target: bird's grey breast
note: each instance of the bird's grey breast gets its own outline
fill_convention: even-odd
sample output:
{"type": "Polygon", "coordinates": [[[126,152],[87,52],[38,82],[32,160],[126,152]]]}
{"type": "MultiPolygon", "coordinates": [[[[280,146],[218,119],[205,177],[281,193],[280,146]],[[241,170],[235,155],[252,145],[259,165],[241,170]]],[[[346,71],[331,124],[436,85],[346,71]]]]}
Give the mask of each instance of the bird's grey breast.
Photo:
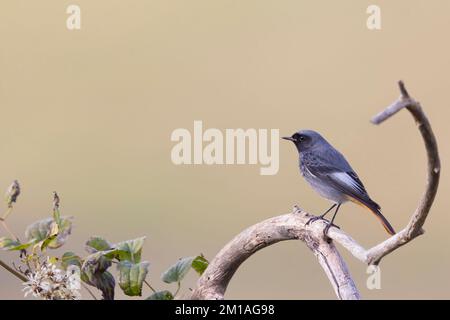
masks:
{"type": "Polygon", "coordinates": [[[315,191],[321,195],[321,196],[337,203],[342,203],[348,200],[347,198],[343,193],[332,186],[327,179],[327,174],[337,170],[336,169],[331,161],[330,163],[324,159],[324,157],[313,152],[304,152],[300,154],[299,163],[300,170],[302,175],[315,191]]]}

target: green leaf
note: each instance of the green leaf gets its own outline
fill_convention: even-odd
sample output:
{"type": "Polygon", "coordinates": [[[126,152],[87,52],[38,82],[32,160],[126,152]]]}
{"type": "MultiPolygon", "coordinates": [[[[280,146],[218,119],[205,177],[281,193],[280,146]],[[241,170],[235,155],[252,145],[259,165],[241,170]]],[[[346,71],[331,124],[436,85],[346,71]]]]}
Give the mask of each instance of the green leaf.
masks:
{"type": "Polygon", "coordinates": [[[111,254],[111,250],[107,251],[100,251],[92,254],[87,257],[82,265],[81,270],[81,279],[88,284],[97,288],[102,291],[103,297],[106,300],[110,300],[114,299],[114,293],[115,281],[113,276],[106,270],[112,265],[111,258],[106,255],[111,254]]]}
{"type": "Polygon", "coordinates": [[[17,246],[21,244],[19,241],[4,237],[1,237],[0,240],[0,248],[7,249],[9,249],[11,247],[17,246]]]}
{"type": "Polygon", "coordinates": [[[173,300],[174,298],[172,293],[166,290],[162,291],[159,291],[154,293],[147,298],[145,299],[148,300],[173,300]]]}
{"type": "Polygon", "coordinates": [[[192,262],[192,268],[200,275],[202,275],[204,271],[205,271],[209,264],[208,260],[202,255],[198,255],[192,262]]]}
{"type": "Polygon", "coordinates": [[[54,209],[53,212],[53,218],[55,222],[59,225],[61,224],[61,217],[59,209],[54,209]]]}
{"type": "Polygon", "coordinates": [[[53,223],[53,219],[52,218],[48,218],[46,219],[40,220],[35,222],[27,227],[25,231],[25,236],[28,241],[30,241],[34,239],[38,242],[43,240],[49,235],[51,228],[51,224],[53,223]]]}
{"type": "Polygon", "coordinates": [[[52,218],[48,218],[37,221],[27,227],[25,233],[26,238],[30,243],[32,240],[36,242],[35,243],[40,245],[41,250],[45,250],[46,247],[53,249],[59,248],[66,242],[68,238],[71,233],[72,225],[72,217],[61,217],[59,226],[52,218]]]}
{"type": "Polygon", "coordinates": [[[41,241],[35,245],[35,249],[37,247],[39,247],[42,252],[44,252],[51,242],[56,239],[57,236],[59,231],[59,227],[57,223],[56,222],[52,222],[50,226],[51,230],[50,229],[49,233],[46,238],[41,241]]]}
{"type": "Polygon", "coordinates": [[[107,251],[98,251],[100,252],[93,253],[86,257],[82,266],[82,269],[88,269],[92,271],[93,273],[98,272],[103,272],[107,270],[111,265],[112,264],[112,260],[107,254],[111,252],[107,251]]]}
{"type": "Polygon", "coordinates": [[[111,248],[111,244],[106,240],[102,238],[97,236],[94,236],[89,238],[89,239],[86,243],[86,250],[91,253],[94,253],[98,251],[103,251],[110,250],[111,248]]]}
{"type": "Polygon", "coordinates": [[[118,254],[117,260],[121,261],[126,261],[124,260],[130,261],[135,263],[139,263],[141,259],[141,255],[142,249],[145,239],[145,237],[141,237],[136,239],[124,241],[119,243],[113,246],[117,250],[118,254]]]}
{"type": "Polygon", "coordinates": [[[128,261],[121,261],[118,265],[118,269],[120,273],[119,284],[124,293],[129,296],[142,296],[142,286],[148,272],[149,264],[148,262],[142,262],[135,264],[128,261]]]}
{"type": "Polygon", "coordinates": [[[32,241],[25,243],[19,244],[19,245],[8,248],[8,250],[13,251],[20,251],[26,249],[31,246],[35,244],[35,241],[32,240],[32,241]]]}
{"type": "Polygon", "coordinates": [[[10,239],[10,238],[1,237],[0,240],[0,248],[2,248],[6,250],[14,251],[17,250],[17,251],[22,250],[27,248],[35,243],[35,240],[25,243],[20,243],[19,241],[10,239]]]}
{"type": "Polygon", "coordinates": [[[58,258],[56,257],[50,257],[49,255],[48,260],[48,262],[52,264],[56,265],[58,261],[58,258]]]}
{"type": "Polygon", "coordinates": [[[72,227],[73,221],[72,223],[73,218],[71,217],[62,217],[60,218],[60,222],[58,225],[58,231],[56,237],[49,242],[48,247],[52,249],[55,249],[61,247],[68,239],[71,233],[72,227]]]}
{"type": "Polygon", "coordinates": [[[183,279],[190,269],[191,268],[194,257],[185,257],[187,258],[182,258],[180,259],[166,271],[163,273],[161,277],[164,282],[168,283],[179,282],[183,279]]]}
{"type": "Polygon", "coordinates": [[[61,267],[62,265],[63,269],[67,269],[68,266],[73,265],[78,266],[80,269],[82,265],[82,260],[79,256],[72,252],[65,252],[61,258],[61,267]]]}
{"type": "Polygon", "coordinates": [[[114,296],[115,280],[112,274],[107,271],[101,272],[94,272],[94,273],[89,270],[84,270],[81,275],[82,280],[86,283],[90,285],[95,287],[101,291],[104,300],[114,300],[114,296]]]}

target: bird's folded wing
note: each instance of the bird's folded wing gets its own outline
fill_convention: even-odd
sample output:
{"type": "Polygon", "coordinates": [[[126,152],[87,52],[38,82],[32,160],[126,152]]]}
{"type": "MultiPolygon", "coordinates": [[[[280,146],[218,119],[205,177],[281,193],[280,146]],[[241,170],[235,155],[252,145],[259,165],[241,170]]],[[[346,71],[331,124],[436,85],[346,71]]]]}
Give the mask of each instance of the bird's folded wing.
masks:
{"type": "Polygon", "coordinates": [[[355,172],[332,172],[325,175],[328,180],[329,180],[330,184],[340,191],[347,195],[360,200],[366,201],[370,199],[364,186],[358,177],[355,172]]]}

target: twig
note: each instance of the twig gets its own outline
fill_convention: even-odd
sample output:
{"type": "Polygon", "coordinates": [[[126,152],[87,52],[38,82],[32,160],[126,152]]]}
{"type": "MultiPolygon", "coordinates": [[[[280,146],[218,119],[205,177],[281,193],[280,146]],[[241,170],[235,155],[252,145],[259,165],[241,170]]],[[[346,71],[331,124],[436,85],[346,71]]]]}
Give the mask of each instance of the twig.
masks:
{"type": "Polygon", "coordinates": [[[362,247],[354,240],[342,231],[335,228],[330,229],[329,236],[348,250],[357,258],[363,262],[369,264],[378,264],[383,257],[420,235],[424,233],[423,227],[433,202],[438,189],[441,168],[437,144],[435,137],[428,119],[422,109],[420,103],[411,98],[402,81],[398,83],[401,94],[400,98],[377,115],[372,119],[372,123],[379,124],[386,120],[399,111],[404,108],[408,109],[415,120],[423,139],[427,154],[427,171],[426,188],[414,213],[413,213],[407,226],[395,235],[389,238],[383,242],[367,250],[362,247]]]}
{"type": "Polygon", "coordinates": [[[9,228],[6,223],[6,221],[2,220],[0,220],[0,224],[1,223],[3,227],[6,231],[12,238],[18,240],[19,242],[19,239],[9,228]]]}
{"type": "Polygon", "coordinates": [[[151,286],[149,282],[146,281],[148,280],[144,280],[144,283],[151,289],[153,293],[154,293],[158,292],[151,286]]]}
{"type": "Polygon", "coordinates": [[[12,203],[16,201],[17,199],[18,194],[20,194],[20,188],[17,181],[16,179],[10,187],[7,193],[10,194],[8,202],[8,207],[4,214],[0,219],[0,223],[1,223],[3,227],[10,236],[18,241],[20,241],[18,237],[10,230],[6,222],[7,217],[10,215],[13,209],[12,203]]]}
{"type": "Polygon", "coordinates": [[[13,207],[12,206],[8,206],[8,207],[4,214],[0,219],[0,221],[5,221],[12,211],[13,207]]]}
{"type": "Polygon", "coordinates": [[[379,124],[393,115],[388,111],[394,109],[398,111],[405,107],[411,113],[418,127],[424,142],[427,155],[427,171],[426,188],[421,199],[406,228],[401,231],[397,234],[384,242],[368,250],[367,255],[367,263],[378,263],[381,258],[420,235],[424,233],[423,227],[433,202],[438,189],[441,168],[440,161],[436,139],[428,119],[422,109],[420,103],[411,98],[407,91],[403,82],[399,81],[399,85],[401,97],[384,111],[375,116],[371,121],[375,124],[379,124]]]}
{"type": "Polygon", "coordinates": [[[1,266],[8,271],[18,278],[22,281],[25,282],[29,280],[24,276],[24,275],[17,271],[12,268],[1,260],[0,261],[0,266],[1,266]]]}

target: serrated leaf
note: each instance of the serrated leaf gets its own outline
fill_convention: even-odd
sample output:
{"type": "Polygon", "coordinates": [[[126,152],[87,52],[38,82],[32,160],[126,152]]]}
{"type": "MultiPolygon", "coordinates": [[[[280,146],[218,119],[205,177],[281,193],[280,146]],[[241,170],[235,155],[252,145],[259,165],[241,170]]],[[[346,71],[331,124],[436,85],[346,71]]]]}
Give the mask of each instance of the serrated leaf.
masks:
{"type": "Polygon", "coordinates": [[[109,250],[111,249],[111,245],[108,241],[103,238],[96,236],[94,236],[89,238],[89,239],[86,243],[86,250],[90,253],[94,253],[98,251],[104,251],[109,250]]]}
{"type": "Polygon", "coordinates": [[[174,299],[173,294],[169,291],[165,290],[163,291],[159,291],[154,293],[147,298],[145,299],[148,300],[172,300],[174,299]]]}
{"type": "Polygon", "coordinates": [[[125,294],[129,296],[142,296],[142,286],[148,272],[149,262],[142,262],[134,264],[129,261],[121,261],[118,265],[118,269],[120,274],[119,281],[119,285],[125,294]]]}
{"type": "Polygon", "coordinates": [[[202,255],[198,255],[192,262],[192,268],[200,275],[202,275],[204,271],[205,271],[209,264],[208,260],[202,255]]]}
{"type": "Polygon", "coordinates": [[[185,257],[187,258],[182,258],[180,259],[173,265],[167,270],[163,273],[161,277],[164,282],[168,283],[179,282],[183,279],[190,269],[191,268],[194,257],[185,257]]]}
{"type": "Polygon", "coordinates": [[[124,241],[116,244],[113,247],[118,251],[118,255],[117,259],[120,261],[126,261],[124,260],[130,261],[135,263],[139,263],[141,259],[141,255],[142,249],[145,239],[145,237],[141,237],[136,239],[124,241]]]}
{"type": "Polygon", "coordinates": [[[61,258],[61,267],[62,265],[63,269],[67,269],[69,265],[74,265],[80,268],[81,268],[82,264],[82,260],[79,256],[72,252],[65,252],[61,258]]]}

